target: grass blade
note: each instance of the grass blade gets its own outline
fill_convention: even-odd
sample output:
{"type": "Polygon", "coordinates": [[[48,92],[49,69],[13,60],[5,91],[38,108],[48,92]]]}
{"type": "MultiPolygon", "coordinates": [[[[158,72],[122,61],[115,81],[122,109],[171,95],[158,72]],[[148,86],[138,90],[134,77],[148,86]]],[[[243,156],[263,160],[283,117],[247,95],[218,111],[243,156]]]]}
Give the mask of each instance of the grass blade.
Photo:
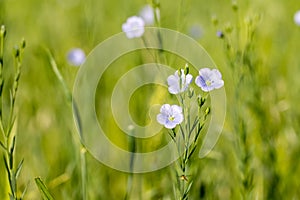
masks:
{"type": "Polygon", "coordinates": [[[42,178],[37,177],[36,179],[35,177],[35,182],[38,188],[39,189],[43,199],[46,200],[54,200],[54,199],[50,193],[48,189],[41,179],[42,178]]]}

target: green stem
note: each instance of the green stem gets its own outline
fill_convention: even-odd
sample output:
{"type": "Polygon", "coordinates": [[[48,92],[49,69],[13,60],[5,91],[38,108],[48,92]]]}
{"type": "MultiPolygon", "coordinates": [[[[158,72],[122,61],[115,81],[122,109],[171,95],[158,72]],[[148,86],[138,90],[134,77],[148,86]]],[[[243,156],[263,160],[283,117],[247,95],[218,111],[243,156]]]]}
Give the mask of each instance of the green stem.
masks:
{"type": "MultiPolygon", "coordinates": [[[[57,66],[56,62],[51,53],[49,49],[47,49],[45,50],[49,59],[51,67],[62,86],[63,88],[63,90],[67,99],[67,102],[74,106],[75,112],[77,112],[77,106],[76,102],[71,101],[73,100],[72,94],[67,85],[57,66]]],[[[81,140],[79,146],[78,144],[80,151],[81,179],[82,196],[82,200],[86,200],[87,198],[87,173],[86,154],[87,150],[86,149],[83,145],[81,140]]],[[[80,139],[82,140],[82,131],[80,125],[81,120],[80,117],[79,113],[76,113],[76,116],[79,123],[79,133],[81,138],[80,139]]]]}
{"type": "Polygon", "coordinates": [[[85,147],[81,146],[80,156],[81,164],[81,178],[82,194],[82,200],[86,200],[87,198],[87,194],[86,190],[87,186],[86,182],[87,178],[85,177],[87,177],[86,160],[86,151],[85,147]]]}
{"type": "Polygon", "coordinates": [[[3,70],[4,62],[3,58],[4,50],[4,42],[5,32],[5,28],[2,24],[1,28],[0,39],[0,119],[2,119],[2,101],[3,97],[2,97],[4,81],[3,78],[3,70]]]}

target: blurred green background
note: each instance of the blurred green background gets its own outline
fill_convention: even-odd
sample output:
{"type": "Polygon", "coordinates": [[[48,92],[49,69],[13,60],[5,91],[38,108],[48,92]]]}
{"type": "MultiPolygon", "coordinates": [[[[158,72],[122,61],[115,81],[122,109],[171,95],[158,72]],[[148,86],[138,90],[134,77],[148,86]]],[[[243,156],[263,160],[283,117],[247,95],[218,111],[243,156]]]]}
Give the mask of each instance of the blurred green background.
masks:
{"type": "MultiPolygon", "coordinates": [[[[200,34],[195,38],[209,53],[223,75],[227,97],[227,113],[225,125],[221,137],[213,151],[206,158],[194,160],[198,168],[190,199],[242,199],[243,188],[250,188],[250,199],[300,199],[300,157],[299,129],[300,125],[300,83],[299,79],[300,69],[300,27],[295,24],[293,18],[296,11],[300,9],[299,0],[237,1],[238,11],[234,13],[231,1],[177,0],[160,0],[160,18],[162,27],[173,29],[192,36],[191,28],[196,27],[200,34]],[[256,31],[247,54],[250,62],[243,60],[239,66],[238,56],[239,50],[243,53],[247,44],[247,24],[249,19],[259,16],[256,31]],[[252,174],[251,187],[245,186],[245,174],[252,174]],[[240,131],[244,131],[248,139],[240,144],[240,131]],[[224,31],[225,39],[216,37],[217,30],[224,31]],[[238,85],[240,76],[252,77],[238,85]],[[249,160],[245,161],[241,155],[244,151],[249,153],[249,160]],[[215,16],[218,20],[218,24],[214,26],[211,19],[215,16]],[[227,44],[235,46],[236,51],[230,51],[227,44]],[[244,70],[245,66],[253,66],[252,71],[244,70]],[[228,31],[228,27],[233,27],[232,32],[228,31]]],[[[13,70],[12,47],[24,37],[27,44],[25,51],[20,85],[17,101],[17,145],[16,160],[26,160],[17,186],[22,190],[28,185],[25,199],[42,199],[33,179],[38,176],[42,177],[55,199],[81,199],[80,151],[72,111],[61,86],[52,70],[45,52],[45,47],[50,49],[69,88],[72,89],[78,68],[69,65],[66,59],[67,52],[72,48],[78,47],[84,50],[87,54],[98,44],[114,34],[121,32],[121,27],[128,17],[138,14],[142,6],[153,3],[149,1],[134,0],[128,1],[112,0],[0,0],[0,24],[6,25],[7,33],[5,44],[5,57],[4,76],[9,80],[13,70]]],[[[126,192],[128,174],[117,171],[105,166],[87,154],[87,189],[88,199],[124,199],[126,192]]],[[[170,166],[155,172],[134,175],[131,199],[173,199],[170,166]]],[[[105,75],[99,84],[98,97],[101,103],[99,110],[109,109],[109,99],[114,85],[121,73],[143,62],[140,58],[140,51],[133,55],[127,55],[119,61],[105,75]]],[[[139,123],[145,123],[145,113],[140,113],[140,108],[151,104],[153,86],[148,86],[134,95],[131,109],[132,114],[139,123]],[[146,97],[151,99],[145,103],[140,100],[146,97]]],[[[110,137],[117,144],[126,148],[125,138],[112,120],[103,122],[108,130],[113,133],[110,137]]],[[[0,159],[0,199],[7,199],[6,175],[3,161],[0,159]]],[[[162,145],[160,140],[149,141],[141,141],[150,147],[162,145]]],[[[184,61],[179,59],[172,68],[184,67],[184,61]]],[[[161,97],[154,102],[164,103],[165,99],[161,97]]]]}

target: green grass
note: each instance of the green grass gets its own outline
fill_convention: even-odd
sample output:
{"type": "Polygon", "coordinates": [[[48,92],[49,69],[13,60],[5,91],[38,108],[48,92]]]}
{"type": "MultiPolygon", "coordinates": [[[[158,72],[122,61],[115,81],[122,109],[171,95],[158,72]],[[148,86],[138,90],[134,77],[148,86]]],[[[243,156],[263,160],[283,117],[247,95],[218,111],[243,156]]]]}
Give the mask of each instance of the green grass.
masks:
{"type": "MultiPolygon", "coordinates": [[[[237,13],[233,12],[231,1],[177,0],[160,1],[161,26],[188,34],[190,25],[200,24],[203,30],[203,35],[198,41],[209,53],[223,75],[227,99],[227,114],[222,135],[212,152],[204,159],[194,158],[193,163],[198,166],[189,199],[276,199],[300,199],[300,158],[300,133],[299,81],[300,67],[299,51],[300,47],[300,27],[294,24],[293,15],[300,8],[299,1],[270,1],[237,1],[238,9],[237,13]],[[247,43],[245,18],[260,15],[250,49],[244,50],[247,43]],[[216,30],[222,30],[235,50],[229,51],[224,44],[225,39],[221,39],[216,36],[216,30]],[[240,52],[246,52],[251,64],[238,56],[240,52]],[[219,22],[215,27],[211,20],[212,16],[216,16],[219,22]],[[231,33],[226,32],[225,28],[229,23],[233,28],[231,33]],[[246,77],[241,84],[239,81],[242,75],[246,77]],[[237,25],[241,32],[237,34],[237,25]],[[250,185],[244,185],[246,180],[250,185]]],[[[35,177],[41,177],[54,199],[82,199],[80,146],[71,108],[62,86],[52,70],[45,48],[50,49],[68,88],[72,90],[78,69],[67,64],[66,55],[69,49],[80,46],[87,54],[98,44],[114,34],[121,32],[121,26],[129,16],[136,15],[142,6],[152,2],[134,0],[130,1],[54,0],[0,0],[0,24],[5,24],[7,31],[4,53],[5,64],[3,74],[8,83],[13,82],[13,62],[12,49],[24,36],[27,44],[24,50],[20,81],[15,110],[17,135],[15,155],[16,162],[24,159],[23,167],[17,184],[21,192],[27,185],[26,199],[43,199],[35,182],[35,177]]],[[[113,119],[101,121],[103,114],[111,115],[110,111],[103,113],[102,110],[110,109],[110,98],[114,84],[123,73],[149,59],[144,51],[136,51],[117,60],[105,73],[98,86],[96,100],[100,104],[96,106],[99,120],[110,134],[108,136],[113,142],[124,149],[128,149],[127,136],[120,131],[113,119]]],[[[87,171],[86,190],[88,199],[125,199],[129,174],[117,171],[102,164],[87,152],[86,157],[87,171]]],[[[130,199],[173,199],[172,166],[154,172],[133,175],[130,199]]],[[[130,108],[133,118],[140,124],[147,123],[149,119],[140,110],[154,103],[166,103],[163,92],[153,94],[155,87],[151,85],[136,91],[132,97],[130,108]]],[[[169,139],[166,131],[151,139],[138,140],[144,151],[150,150],[164,144],[169,139]]],[[[1,148],[0,165],[0,199],[9,199],[7,179],[1,148]]],[[[168,54],[174,68],[183,67],[185,62],[181,59],[168,54]]],[[[3,109],[9,109],[7,102],[3,109]]],[[[5,98],[9,98],[7,89],[5,98]]]]}

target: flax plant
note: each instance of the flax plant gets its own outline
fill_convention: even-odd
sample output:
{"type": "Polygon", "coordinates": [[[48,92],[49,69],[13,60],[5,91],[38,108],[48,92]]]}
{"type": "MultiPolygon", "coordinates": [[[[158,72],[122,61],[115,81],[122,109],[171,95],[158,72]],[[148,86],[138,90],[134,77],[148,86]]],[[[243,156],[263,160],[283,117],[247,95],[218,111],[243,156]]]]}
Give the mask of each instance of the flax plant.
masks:
{"type": "MultiPolygon", "coordinates": [[[[231,100],[235,107],[231,109],[233,131],[236,136],[236,153],[239,165],[240,192],[242,199],[253,199],[257,192],[253,190],[258,184],[256,175],[259,170],[254,162],[256,158],[261,158],[264,178],[264,188],[267,199],[274,199],[278,191],[274,190],[279,177],[276,171],[272,170],[276,162],[276,151],[273,142],[274,130],[272,127],[276,126],[268,119],[267,112],[267,106],[262,102],[263,96],[262,88],[263,84],[267,84],[267,77],[260,73],[259,67],[266,67],[261,65],[261,59],[257,52],[257,48],[254,41],[257,32],[257,28],[262,16],[258,14],[241,19],[238,5],[234,2],[232,6],[236,18],[234,25],[227,23],[216,35],[223,40],[224,46],[224,50],[229,69],[232,75],[232,81],[233,95],[231,100]],[[253,143],[256,130],[262,142],[263,156],[258,156],[253,148],[256,144],[253,143]],[[252,114],[256,118],[250,122],[248,117],[252,114]]],[[[218,27],[218,19],[213,19],[214,24],[218,27]]]]}
{"type": "Polygon", "coordinates": [[[19,46],[15,46],[13,50],[14,64],[15,71],[12,85],[10,85],[9,81],[5,80],[3,71],[4,67],[4,42],[6,35],[6,30],[3,24],[0,31],[0,129],[2,136],[3,141],[0,141],[0,145],[4,153],[3,156],[4,163],[7,175],[7,181],[9,185],[9,191],[7,196],[11,200],[16,200],[23,199],[26,191],[26,187],[23,191],[19,191],[18,184],[17,184],[21,171],[23,165],[24,159],[17,163],[16,158],[16,144],[17,136],[14,130],[14,126],[16,125],[15,104],[20,80],[21,72],[22,57],[25,46],[25,40],[23,40],[19,46]],[[4,107],[5,103],[5,99],[4,86],[8,87],[9,93],[10,93],[8,114],[7,111],[4,107]]]}
{"type": "MultiPolygon", "coordinates": [[[[205,105],[208,98],[206,94],[197,95],[195,90],[189,85],[192,83],[193,76],[189,73],[189,68],[187,64],[184,69],[177,70],[174,75],[170,75],[167,80],[169,87],[168,89],[170,93],[176,95],[179,101],[179,106],[166,104],[162,105],[160,112],[157,116],[157,121],[168,129],[169,135],[177,147],[178,159],[175,164],[173,176],[174,186],[174,193],[175,199],[185,200],[189,199],[189,193],[193,184],[194,174],[197,169],[197,165],[193,165],[192,158],[199,144],[199,139],[208,117],[210,113],[210,106],[205,105]]],[[[195,80],[196,85],[201,88],[204,92],[208,92],[212,90],[217,89],[223,86],[224,82],[219,71],[215,69],[211,70],[207,68],[200,69],[199,74],[195,80]]]]}

